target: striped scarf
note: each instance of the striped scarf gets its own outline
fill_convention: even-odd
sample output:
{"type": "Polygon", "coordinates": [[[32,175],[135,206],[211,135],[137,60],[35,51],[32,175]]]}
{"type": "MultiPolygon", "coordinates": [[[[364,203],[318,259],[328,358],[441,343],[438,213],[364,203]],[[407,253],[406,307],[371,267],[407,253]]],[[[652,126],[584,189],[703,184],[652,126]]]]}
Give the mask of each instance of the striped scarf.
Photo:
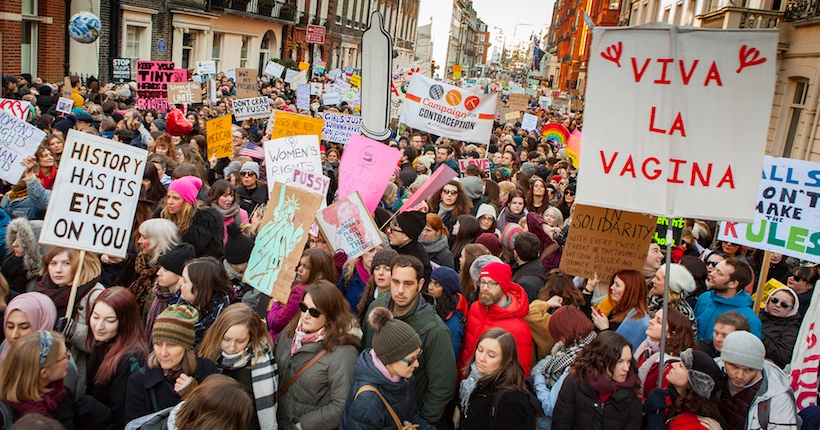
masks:
{"type": "MultiPolygon", "coordinates": [[[[255,362],[251,370],[252,387],[259,424],[261,429],[277,429],[278,385],[278,367],[271,349],[265,348],[265,355],[255,362]]],[[[251,359],[252,349],[233,355],[228,355],[222,352],[218,364],[224,368],[236,369],[246,367],[251,359]]]]}

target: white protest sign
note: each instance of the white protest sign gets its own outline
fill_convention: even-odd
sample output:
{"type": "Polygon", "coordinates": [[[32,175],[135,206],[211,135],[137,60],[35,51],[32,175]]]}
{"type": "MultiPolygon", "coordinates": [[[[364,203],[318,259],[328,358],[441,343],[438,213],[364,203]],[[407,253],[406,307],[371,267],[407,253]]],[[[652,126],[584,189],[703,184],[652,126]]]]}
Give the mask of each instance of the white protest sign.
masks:
{"type": "Polygon", "coordinates": [[[361,135],[361,125],[363,121],[363,117],[325,111],[322,116],[325,122],[323,129],[323,139],[333,143],[347,144],[349,139],[352,134],[361,135]]]}
{"type": "Polygon", "coordinates": [[[310,85],[310,95],[321,95],[322,93],[323,87],[323,83],[311,82],[310,85]]]}
{"type": "Polygon", "coordinates": [[[211,60],[206,60],[204,61],[197,61],[196,66],[196,73],[202,75],[216,75],[216,68],[215,61],[211,60]]]}
{"type": "Polygon", "coordinates": [[[687,29],[679,32],[676,27],[664,25],[655,27],[596,27],[593,31],[585,102],[583,143],[580,158],[586,160],[583,174],[578,177],[577,203],[664,216],[752,222],[770,117],[776,72],[778,32],[763,30],[737,30],[687,29]],[[626,193],[612,193],[613,189],[630,191],[626,193]]]}
{"type": "Polygon", "coordinates": [[[56,109],[59,113],[70,114],[74,104],[73,99],[68,98],[60,97],[57,102],[56,109]]]}
{"type": "Polygon", "coordinates": [[[310,110],[310,85],[306,84],[300,84],[296,86],[297,104],[297,108],[300,110],[310,110]]]}
{"type": "Polygon", "coordinates": [[[306,84],[307,82],[308,75],[307,74],[307,70],[302,70],[295,75],[291,77],[290,82],[291,87],[297,86],[302,84],[306,84]]]}
{"type": "Polygon", "coordinates": [[[538,103],[540,107],[545,109],[549,107],[550,105],[550,98],[546,96],[542,96],[538,98],[538,103]]]}
{"type": "Polygon", "coordinates": [[[269,102],[267,97],[255,97],[246,99],[233,100],[232,104],[234,111],[234,116],[236,120],[243,121],[249,119],[264,119],[270,117],[270,111],[269,102]]]}
{"type": "Polygon", "coordinates": [[[69,130],[64,150],[40,236],[40,243],[84,250],[96,253],[125,257],[127,254],[134,216],[137,206],[148,151],[75,130],[69,130]]]}
{"type": "Polygon", "coordinates": [[[285,69],[283,65],[277,63],[272,61],[269,61],[266,66],[265,71],[264,69],[264,74],[277,78],[281,77],[282,73],[285,69]]]}
{"type": "Polygon", "coordinates": [[[19,162],[27,156],[34,155],[40,143],[46,137],[45,133],[38,128],[16,118],[12,112],[0,110],[0,178],[12,184],[17,183],[26,169],[19,162]]]}
{"type": "Polygon", "coordinates": [[[378,229],[357,190],[317,213],[316,220],[335,252],[343,252],[352,259],[362,255],[369,250],[381,243],[381,237],[378,229]]]}
{"type": "Polygon", "coordinates": [[[289,136],[264,142],[264,150],[266,158],[266,170],[268,183],[280,182],[286,184],[292,182],[294,168],[310,173],[321,175],[322,171],[319,147],[319,137],[315,135],[306,135],[304,136],[289,136]]]}
{"type": "Polygon", "coordinates": [[[224,71],[224,73],[226,78],[236,81],[236,69],[234,68],[230,68],[224,71]]]}
{"type": "Polygon", "coordinates": [[[521,125],[521,129],[532,131],[536,130],[538,117],[529,113],[525,113],[521,125]]]}
{"type": "Polygon", "coordinates": [[[293,172],[292,180],[289,185],[297,187],[313,193],[319,194],[323,196],[321,208],[325,208],[327,204],[326,198],[331,179],[321,173],[315,173],[303,171],[294,167],[293,172]]]}
{"type": "Polygon", "coordinates": [[[10,113],[15,117],[23,121],[27,120],[30,110],[31,105],[28,101],[10,99],[0,98],[0,110],[4,110],[10,113]]]}
{"type": "Polygon", "coordinates": [[[758,193],[756,194],[755,221],[751,224],[732,222],[721,222],[718,238],[722,240],[786,255],[820,264],[820,163],[786,158],[778,158],[766,156],[764,160],[763,175],[758,193]]]}
{"type": "Polygon", "coordinates": [[[291,84],[291,86],[293,86],[293,82],[292,81],[293,77],[294,77],[299,74],[299,71],[288,69],[287,68],[285,77],[284,82],[291,84]]]}
{"type": "Polygon", "coordinates": [[[342,74],[342,70],[337,68],[338,69],[332,69],[327,72],[327,76],[330,81],[334,81],[340,78],[342,74]]]}
{"type": "Polygon", "coordinates": [[[322,105],[339,105],[341,102],[341,95],[337,92],[327,92],[322,95],[322,105]]]}

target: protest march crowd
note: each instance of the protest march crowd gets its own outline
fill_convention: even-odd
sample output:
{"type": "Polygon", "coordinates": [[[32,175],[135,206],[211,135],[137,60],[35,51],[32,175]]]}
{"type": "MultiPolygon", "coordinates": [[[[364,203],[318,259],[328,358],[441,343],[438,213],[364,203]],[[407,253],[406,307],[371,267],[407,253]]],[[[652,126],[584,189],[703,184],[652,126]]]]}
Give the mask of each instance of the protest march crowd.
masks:
{"type": "MultiPolygon", "coordinates": [[[[563,251],[572,230],[579,170],[563,141],[539,132],[547,125],[570,134],[583,129],[583,116],[541,107],[530,97],[524,112],[538,119],[534,129],[496,117],[487,144],[476,144],[400,125],[383,145],[401,152],[397,164],[364,166],[352,180],[341,167],[346,144],[320,139],[321,175],[329,182],[322,208],[346,197],[339,192],[343,181],[364,180],[367,169],[385,172],[376,205],[344,235],[330,235],[325,224],[307,231],[315,215],[302,208],[283,215],[285,221],[308,216],[295,235],[298,264],[282,270],[290,291],[273,299],[249,281],[258,248],[272,249],[291,239],[267,233],[287,209],[271,180],[266,149],[283,113],[322,119],[324,113],[358,114],[355,104],[324,105],[315,93],[307,109],[297,109],[295,89],[281,79],[259,79],[258,95],[270,101],[264,119],[233,119],[234,81],[218,72],[216,100],[187,104],[185,113],[138,109],[134,86],[73,78],[53,85],[31,76],[3,76],[3,99],[28,101],[23,118],[46,134],[35,153],[21,159],[21,180],[2,184],[0,310],[4,311],[0,366],[3,428],[36,429],[493,429],[818,429],[818,406],[799,407],[789,374],[794,348],[807,340],[797,338],[803,324],[817,322],[818,313],[809,313],[820,272],[816,264],[717,239],[717,222],[685,218],[667,264],[657,235],[641,249],[642,270],[624,266],[609,276],[580,277],[561,269],[563,251]],[[125,257],[41,243],[39,237],[50,216],[71,219],[88,198],[89,211],[117,211],[117,202],[91,204],[95,196],[74,197],[70,206],[54,208],[61,180],[84,173],[61,171],[73,159],[68,142],[81,142],[86,134],[110,139],[111,147],[147,149],[142,181],[119,196],[139,195],[132,227],[124,241],[125,257]],[[230,117],[230,155],[209,155],[209,120],[230,117]],[[374,243],[349,258],[340,242],[361,240],[364,223],[379,233],[374,243]],[[71,113],[57,112],[58,95],[71,93],[71,113]],[[758,285],[771,285],[757,310],[753,304],[758,285]],[[664,316],[664,288],[668,288],[668,308],[664,316]]],[[[284,257],[271,251],[263,259],[284,268],[284,257]]],[[[338,225],[357,215],[338,210],[338,225]]],[[[505,107],[511,94],[503,92],[498,103],[505,107]]]]}

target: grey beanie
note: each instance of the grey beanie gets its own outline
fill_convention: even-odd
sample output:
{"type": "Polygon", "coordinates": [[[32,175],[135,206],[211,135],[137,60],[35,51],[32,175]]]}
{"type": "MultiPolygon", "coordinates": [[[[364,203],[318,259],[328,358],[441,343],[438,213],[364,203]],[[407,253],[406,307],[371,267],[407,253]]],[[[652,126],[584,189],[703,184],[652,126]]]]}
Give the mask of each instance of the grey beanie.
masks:
{"type": "Polygon", "coordinates": [[[761,340],[756,336],[747,331],[739,330],[728,334],[724,340],[720,357],[724,362],[759,370],[763,370],[765,359],[765,347],[761,340]]]}
{"type": "Polygon", "coordinates": [[[462,187],[464,190],[466,196],[472,200],[479,198],[483,193],[483,182],[481,178],[473,176],[468,176],[461,179],[462,187]]]}
{"type": "Polygon", "coordinates": [[[487,265],[493,262],[503,262],[501,259],[494,255],[486,254],[488,255],[482,255],[476,258],[472,264],[469,269],[470,276],[475,283],[478,283],[478,279],[483,268],[487,265]]]}
{"type": "Polygon", "coordinates": [[[412,326],[400,320],[394,318],[392,313],[386,308],[382,307],[375,307],[368,317],[368,321],[375,332],[372,339],[372,348],[381,361],[385,364],[391,364],[399,361],[421,347],[421,341],[419,336],[412,326]]]}

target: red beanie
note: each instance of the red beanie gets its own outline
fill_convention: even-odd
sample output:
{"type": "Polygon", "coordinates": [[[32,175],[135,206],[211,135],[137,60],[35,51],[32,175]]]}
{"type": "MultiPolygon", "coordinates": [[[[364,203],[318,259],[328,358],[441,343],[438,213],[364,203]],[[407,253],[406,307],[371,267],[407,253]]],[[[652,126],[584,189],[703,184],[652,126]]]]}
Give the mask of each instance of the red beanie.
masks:
{"type": "Polygon", "coordinates": [[[488,264],[481,270],[479,278],[488,277],[499,284],[504,292],[507,293],[514,284],[511,279],[512,275],[511,267],[507,264],[499,262],[493,262],[488,264]]]}

